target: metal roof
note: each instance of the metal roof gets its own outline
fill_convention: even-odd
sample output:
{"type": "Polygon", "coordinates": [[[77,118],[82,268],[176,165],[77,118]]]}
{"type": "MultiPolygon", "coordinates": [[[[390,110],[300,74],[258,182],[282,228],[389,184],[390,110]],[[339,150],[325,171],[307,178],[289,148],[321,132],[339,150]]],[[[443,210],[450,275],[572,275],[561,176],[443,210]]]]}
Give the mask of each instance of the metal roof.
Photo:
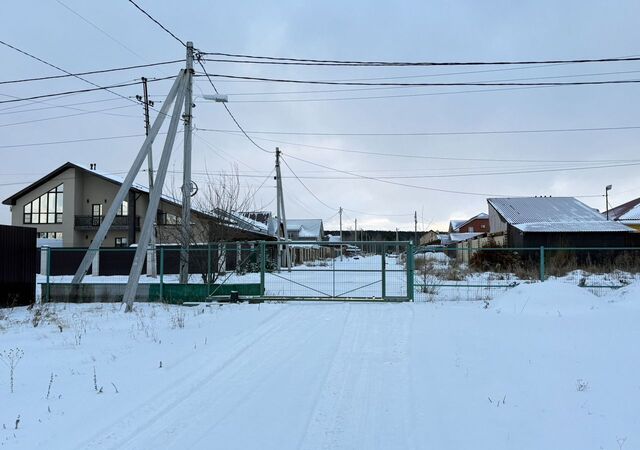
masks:
{"type": "Polygon", "coordinates": [[[619,223],[607,220],[596,210],[572,197],[520,197],[518,198],[494,198],[488,199],[488,203],[510,224],[522,231],[531,232],[629,232],[634,231],[619,223]]]}
{"type": "Polygon", "coordinates": [[[640,221],[640,203],[619,217],[618,220],[623,221],[640,221]]]}
{"type": "Polygon", "coordinates": [[[303,238],[318,238],[322,239],[322,234],[323,226],[322,219],[288,219],[287,222],[287,231],[299,231],[298,237],[303,238]]]}
{"type": "Polygon", "coordinates": [[[517,229],[524,232],[610,232],[628,232],[632,231],[627,227],[617,222],[604,220],[606,221],[565,222],[537,222],[518,224],[512,225],[517,229]]]}

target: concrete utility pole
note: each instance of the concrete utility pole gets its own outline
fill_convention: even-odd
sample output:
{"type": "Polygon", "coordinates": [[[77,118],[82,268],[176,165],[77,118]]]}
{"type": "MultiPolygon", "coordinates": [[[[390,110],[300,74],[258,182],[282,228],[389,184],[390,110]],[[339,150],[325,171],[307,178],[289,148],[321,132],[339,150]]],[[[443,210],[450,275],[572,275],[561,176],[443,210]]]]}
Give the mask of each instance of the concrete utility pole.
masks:
{"type": "Polygon", "coordinates": [[[418,225],[417,216],[417,211],[414,211],[414,245],[418,245],[417,236],[418,235],[417,230],[417,223],[418,225]]]}
{"type": "MultiPolygon", "coordinates": [[[[147,255],[147,275],[153,278],[157,277],[156,250],[156,225],[154,222],[154,230],[151,236],[149,248],[147,255]]],[[[145,128],[145,135],[148,136],[150,129],[150,120],[149,107],[154,105],[153,101],[149,100],[148,95],[147,78],[142,76],[143,92],[143,97],[136,96],[140,102],[141,100],[144,106],[145,128]]],[[[153,156],[152,147],[150,146],[147,159],[148,165],[149,193],[153,190],[154,178],[153,156]]]]}
{"type": "MultiPolygon", "coordinates": [[[[399,242],[399,231],[397,227],[396,228],[396,242],[399,242]]],[[[399,254],[399,245],[396,245],[396,254],[399,254]]]]}
{"type": "Polygon", "coordinates": [[[154,188],[151,192],[149,204],[131,269],[123,300],[127,305],[127,311],[131,310],[135,297],[144,258],[146,254],[154,223],[171,152],[184,97],[185,81],[185,71],[181,70],[164,102],[162,107],[147,137],[142,145],[120,187],[99,228],[75,274],[72,283],[80,284],[95,258],[108,232],[112,225],[120,206],[128,194],[136,176],[139,172],[152,144],[169,112],[170,105],[175,101],[175,105],[164,148],[156,182],[154,188]]]}
{"type": "Polygon", "coordinates": [[[342,262],[343,258],[343,248],[342,243],[343,239],[342,224],[342,220],[343,208],[341,207],[339,208],[340,228],[340,259],[342,262]]]}
{"type": "Polygon", "coordinates": [[[183,169],[182,204],[182,245],[180,255],[180,272],[179,283],[184,284],[188,283],[189,273],[189,247],[191,240],[191,200],[192,190],[191,167],[192,145],[192,110],[193,104],[192,93],[193,71],[193,60],[194,54],[193,43],[188,41],[186,51],[186,72],[185,74],[186,82],[184,102],[184,146],[183,169]]]}
{"type": "MultiPolygon", "coordinates": [[[[276,162],[275,166],[276,174],[277,203],[278,225],[278,238],[280,238],[280,232],[281,226],[284,240],[286,243],[288,240],[288,233],[287,228],[285,207],[284,203],[280,165],[280,155],[281,153],[278,147],[276,147],[276,162]]],[[[291,269],[291,261],[288,246],[285,245],[284,250],[284,256],[285,264],[290,271],[291,269]]],[[[278,244],[278,257],[277,268],[279,271],[281,267],[282,251],[282,246],[278,244]]]]}

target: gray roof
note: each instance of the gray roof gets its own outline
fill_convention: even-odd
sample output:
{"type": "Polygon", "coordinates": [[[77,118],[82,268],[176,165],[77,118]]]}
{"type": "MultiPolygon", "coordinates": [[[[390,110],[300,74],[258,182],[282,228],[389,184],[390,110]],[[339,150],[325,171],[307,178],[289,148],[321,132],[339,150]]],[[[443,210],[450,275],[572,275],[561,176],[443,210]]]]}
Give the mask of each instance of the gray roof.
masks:
{"type": "Polygon", "coordinates": [[[298,231],[298,237],[303,238],[318,238],[322,239],[323,226],[322,219],[287,219],[287,231],[298,231]]]}
{"type": "Polygon", "coordinates": [[[594,209],[572,197],[521,197],[517,198],[494,198],[488,199],[489,204],[510,224],[522,231],[531,232],[632,232],[633,230],[619,223],[607,220],[598,212],[594,209]]]}
{"type": "Polygon", "coordinates": [[[481,235],[483,235],[486,233],[478,232],[467,232],[465,233],[450,233],[449,236],[449,241],[452,242],[459,242],[468,240],[481,235]]]}
{"type": "Polygon", "coordinates": [[[512,225],[516,228],[524,232],[611,232],[628,232],[633,231],[617,222],[609,221],[604,221],[569,222],[557,222],[553,223],[547,222],[536,222],[512,225]]]}
{"type": "Polygon", "coordinates": [[[626,222],[630,222],[635,223],[640,221],[640,204],[638,204],[627,212],[622,215],[618,218],[618,220],[626,222]]]}

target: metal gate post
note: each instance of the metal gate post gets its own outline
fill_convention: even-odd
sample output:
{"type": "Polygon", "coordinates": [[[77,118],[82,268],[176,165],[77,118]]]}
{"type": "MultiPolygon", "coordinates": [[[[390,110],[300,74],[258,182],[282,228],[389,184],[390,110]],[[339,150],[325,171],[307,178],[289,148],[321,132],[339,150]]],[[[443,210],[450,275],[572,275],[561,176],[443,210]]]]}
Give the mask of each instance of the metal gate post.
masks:
{"type": "Polygon", "coordinates": [[[162,302],[163,300],[163,292],[164,270],[164,251],[165,249],[162,245],[160,248],[160,278],[159,283],[160,281],[159,290],[159,301],[162,302]]]}
{"type": "Polygon", "coordinates": [[[414,258],[413,243],[409,242],[407,245],[407,265],[407,297],[409,301],[414,301],[414,258]]]}
{"type": "Polygon", "coordinates": [[[540,281],[545,281],[545,255],[544,246],[540,246],[540,281]]]}
{"type": "Polygon", "coordinates": [[[206,283],[207,281],[207,291],[210,292],[210,286],[212,278],[211,267],[211,244],[212,243],[208,242],[207,247],[207,278],[206,283]]]}
{"type": "Polygon", "coordinates": [[[386,297],[386,257],[385,253],[386,253],[385,245],[384,242],[381,246],[381,287],[382,285],[381,294],[381,298],[384,300],[386,297]]]}
{"type": "Polygon", "coordinates": [[[265,241],[259,241],[260,253],[260,291],[262,296],[266,295],[265,294],[265,280],[266,258],[266,248],[265,241]]]}
{"type": "Polygon", "coordinates": [[[46,262],[47,260],[46,267],[46,302],[49,303],[50,301],[50,283],[51,261],[51,249],[50,247],[46,247],[46,262]]]}

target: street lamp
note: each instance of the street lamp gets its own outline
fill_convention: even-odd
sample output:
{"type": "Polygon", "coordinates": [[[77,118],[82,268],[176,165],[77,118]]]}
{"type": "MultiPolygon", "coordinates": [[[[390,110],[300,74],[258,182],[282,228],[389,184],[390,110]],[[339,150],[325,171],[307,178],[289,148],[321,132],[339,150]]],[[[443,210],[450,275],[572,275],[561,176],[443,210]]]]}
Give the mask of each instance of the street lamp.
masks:
{"type": "Polygon", "coordinates": [[[206,100],[211,100],[217,102],[223,103],[227,103],[228,101],[228,97],[227,95],[219,94],[204,94],[203,97],[206,100]]]}
{"type": "Polygon", "coordinates": [[[608,192],[612,189],[612,185],[607,185],[605,189],[606,207],[606,219],[609,220],[609,211],[608,192]]]}

